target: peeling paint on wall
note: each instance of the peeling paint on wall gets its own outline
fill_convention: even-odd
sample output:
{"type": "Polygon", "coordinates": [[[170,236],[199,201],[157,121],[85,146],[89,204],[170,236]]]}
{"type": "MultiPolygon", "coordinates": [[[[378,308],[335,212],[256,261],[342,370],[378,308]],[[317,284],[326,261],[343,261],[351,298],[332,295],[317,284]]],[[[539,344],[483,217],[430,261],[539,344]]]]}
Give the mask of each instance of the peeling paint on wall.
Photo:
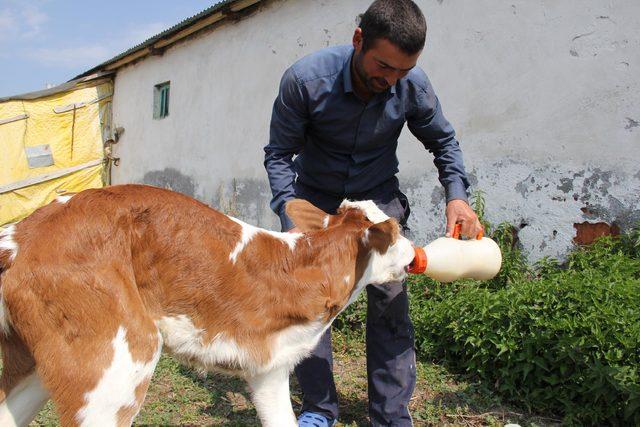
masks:
{"type": "MultiPolygon", "coordinates": [[[[640,222],[640,173],[631,176],[619,171],[610,171],[597,167],[586,167],[577,171],[560,164],[535,166],[524,162],[504,160],[472,170],[478,181],[474,188],[484,192],[486,218],[495,225],[506,221],[514,226],[520,243],[532,263],[544,256],[563,257],[572,246],[576,233],[574,224],[591,223],[602,223],[617,227],[617,231],[624,231],[640,222]]],[[[401,186],[409,197],[412,207],[412,216],[409,221],[413,239],[419,242],[428,242],[444,233],[444,193],[435,179],[435,174],[427,174],[421,177],[401,178],[401,186]]]]}
{"type": "Polygon", "coordinates": [[[589,245],[595,242],[599,238],[601,237],[620,234],[620,229],[616,224],[610,225],[604,222],[593,223],[587,222],[583,222],[581,223],[575,223],[574,227],[576,230],[576,235],[573,240],[573,242],[579,245],[589,245]]]}
{"type": "Polygon", "coordinates": [[[561,178],[560,181],[560,185],[557,186],[558,189],[565,193],[568,193],[573,190],[573,182],[571,179],[567,178],[561,178]]]}
{"type": "Polygon", "coordinates": [[[326,38],[325,42],[325,46],[329,47],[332,43],[332,37],[330,32],[328,29],[324,28],[323,30],[325,34],[326,38]]]}

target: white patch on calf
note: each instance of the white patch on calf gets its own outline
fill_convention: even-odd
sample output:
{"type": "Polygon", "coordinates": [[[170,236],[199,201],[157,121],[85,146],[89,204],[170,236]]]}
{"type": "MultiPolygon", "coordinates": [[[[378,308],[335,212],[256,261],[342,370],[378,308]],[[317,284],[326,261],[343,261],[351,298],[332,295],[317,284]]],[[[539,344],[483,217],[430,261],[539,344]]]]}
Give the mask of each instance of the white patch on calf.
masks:
{"type": "Polygon", "coordinates": [[[361,201],[350,201],[345,199],[341,204],[339,208],[356,208],[362,210],[365,214],[368,219],[375,224],[383,222],[390,218],[371,200],[361,201]]]}
{"type": "Polygon", "coordinates": [[[326,215],[323,220],[323,228],[327,228],[329,225],[330,219],[330,215],[326,215]]]}
{"type": "Polygon", "coordinates": [[[368,245],[369,237],[369,231],[370,230],[366,229],[363,234],[361,240],[363,244],[363,245],[367,246],[368,245]]]}
{"type": "Polygon", "coordinates": [[[74,195],[61,195],[56,197],[55,201],[60,202],[58,203],[64,204],[68,202],[73,196],[74,195]]]}
{"type": "Polygon", "coordinates": [[[157,324],[163,336],[165,346],[170,349],[171,353],[187,362],[195,362],[200,367],[206,370],[216,369],[219,365],[226,366],[238,366],[238,369],[251,369],[255,364],[246,350],[238,346],[236,342],[221,335],[218,335],[206,345],[203,341],[204,330],[195,327],[191,319],[186,314],[173,317],[165,316],[160,319],[157,324]]]}
{"type": "Polygon", "coordinates": [[[2,333],[6,336],[8,336],[11,330],[11,318],[3,297],[3,290],[0,286],[0,329],[2,333]]]}
{"type": "Polygon", "coordinates": [[[242,227],[242,234],[240,240],[236,245],[234,249],[229,256],[230,261],[235,264],[238,256],[255,235],[262,233],[267,234],[286,243],[291,251],[295,250],[296,240],[303,235],[300,233],[288,233],[276,232],[259,228],[232,217],[227,217],[242,227]]]}
{"type": "Polygon", "coordinates": [[[85,405],[78,411],[76,418],[82,426],[107,425],[118,425],[117,413],[120,409],[135,406],[139,404],[136,400],[135,390],[142,383],[150,378],[160,357],[162,346],[162,336],[158,332],[157,341],[157,348],[151,360],[146,362],[139,362],[133,360],[126,337],[126,329],[121,326],[112,342],[114,352],[111,364],[104,372],[96,387],[84,395],[85,405]]]}
{"type": "Polygon", "coordinates": [[[196,327],[188,316],[183,315],[172,317],[162,317],[157,324],[163,336],[165,346],[178,358],[188,363],[194,364],[206,371],[223,369],[227,367],[234,367],[250,376],[259,374],[283,367],[290,369],[310,353],[317,344],[318,340],[329,325],[317,320],[303,325],[296,325],[286,328],[275,335],[271,345],[271,357],[267,363],[260,366],[247,350],[239,345],[232,339],[219,334],[207,344],[203,343],[203,335],[205,331],[196,327]]]}
{"type": "MultiPolygon", "coordinates": [[[[367,261],[367,265],[361,278],[355,285],[351,295],[348,301],[338,315],[354,302],[367,285],[372,284],[380,284],[403,281],[407,275],[405,267],[409,265],[415,256],[415,251],[410,241],[402,236],[398,236],[395,243],[389,246],[383,254],[372,248],[367,261]]],[[[368,229],[363,234],[362,241],[366,245],[368,241],[368,229]]]]}
{"type": "Polygon", "coordinates": [[[241,232],[242,232],[240,240],[236,245],[236,246],[229,256],[230,261],[235,264],[237,257],[239,254],[253,237],[257,234],[258,228],[245,223],[232,217],[228,217],[231,219],[240,225],[241,225],[241,232]]]}
{"type": "Polygon", "coordinates": [[[366,280],[365,284],[382,284],[392,282],[401,281],[405,279],[407,274],[405,269],[412,261],[415,255],[414,249],[410,241],[402,236],[398,236],[395,243],[389,246],[384,254],[383,254],[372,248],[369,258],[367,267],[361,281],[366,280]]]}
{"type": "Polygon", "coordinates": [[[10,253],[9,259],[12,261],[14,260],[17,254],[18,250],[18,246],[13,237],[15,230],[15,225],[12,224],[5,229],[0,231],[0,251],[9,251],[10,253]]]}
{"type": "Polygon", "coordinates": [[[272,344],[270,363],[262,370],[268,370],[281,367],[285,367],[290,370],[310,353],[314,349],[325,330],[329,327],[330,323],[324,324],[322,321],[318,320],[304,324],[294,325],[286,328],[279,332],[272,344]]]}
{"type": "Polygon", "coordinates": [[[48,392],[44,389],[37,373],[35,371],[21,380],[10,392],[6,398],[0,404],[0,426],[26,426],[32,421],[49,398],[48,392]]]}

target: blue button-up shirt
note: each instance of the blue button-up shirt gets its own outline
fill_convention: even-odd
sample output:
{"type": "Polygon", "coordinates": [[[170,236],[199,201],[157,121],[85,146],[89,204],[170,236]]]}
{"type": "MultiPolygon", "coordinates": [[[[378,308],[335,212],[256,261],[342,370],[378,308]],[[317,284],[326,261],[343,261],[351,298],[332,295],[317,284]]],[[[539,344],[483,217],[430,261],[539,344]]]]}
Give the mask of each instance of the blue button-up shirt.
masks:
{"type": "Polygon", "coordinates": [[[265,164],[273,195],[271,206],[285,224],[284,203],[295,197],[293,184],[296,178],[300,183],[326,193],[341,197],[365,192],[392,179],[398,171],[397,147],[399,135],[406,121],[410,130],[434,156],[434,161],[439,173],[439,179],[445,190],[447,201],[455,199],[467,200],[468,182],[463,164],[462,154],[452,126],[444,117],[440,104],[424,71],[417,66],[385,92],[377,94],[365,103],[353,91],[350,64],[354,49],[346,45],[322,49],[297,61],[283,74],[278,95],[273,106],[269,142],[265,147],[265,164]]]}

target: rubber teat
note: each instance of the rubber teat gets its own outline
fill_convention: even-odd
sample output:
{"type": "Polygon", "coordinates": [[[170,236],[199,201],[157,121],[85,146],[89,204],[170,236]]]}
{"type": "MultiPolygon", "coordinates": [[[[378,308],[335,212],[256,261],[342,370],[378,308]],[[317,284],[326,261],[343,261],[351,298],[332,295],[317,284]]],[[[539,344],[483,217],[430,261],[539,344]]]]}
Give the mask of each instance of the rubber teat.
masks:
{"type": "Polygon", "coordinates": [[[407,271],[412,274],[420,274],[425,272],[427,265],[427,258],[426,253],[422,247],[414,246],[415,255],[413,260],[409,266],[407,271]]]}

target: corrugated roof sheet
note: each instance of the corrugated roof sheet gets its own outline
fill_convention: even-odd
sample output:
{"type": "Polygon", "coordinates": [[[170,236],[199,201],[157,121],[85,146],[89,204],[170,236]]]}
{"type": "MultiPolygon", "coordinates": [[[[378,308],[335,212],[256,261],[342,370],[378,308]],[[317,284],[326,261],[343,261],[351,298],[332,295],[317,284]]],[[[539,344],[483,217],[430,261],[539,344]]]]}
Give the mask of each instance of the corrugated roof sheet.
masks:
{"type": "Polygon", "coordinates": [[[154,44],[157,41],[171,34],[176,33],[201,19],[213,14],[222,9],[225,5],[233,3],[239,0],[223,0],[215,3],[197,14],[185,19],[177,24],[146,40],[139,44],[134,46],[122,53],[112,58],[73,78],[72,80],[91,74],[97,71],[111,63],[115,62],[125,57],[130,54],[154,44]]]}
{"type": "Polygon", "coordinates": [[[4,102],[14,100],[34,100],[70,90],[85,83],[110,76],[114,72],[100,72],[95,74],[82,77],[76,78],[67,82],[47,89],[14,95],[4,97],[0,97],[0,102],[4,102]]]}

